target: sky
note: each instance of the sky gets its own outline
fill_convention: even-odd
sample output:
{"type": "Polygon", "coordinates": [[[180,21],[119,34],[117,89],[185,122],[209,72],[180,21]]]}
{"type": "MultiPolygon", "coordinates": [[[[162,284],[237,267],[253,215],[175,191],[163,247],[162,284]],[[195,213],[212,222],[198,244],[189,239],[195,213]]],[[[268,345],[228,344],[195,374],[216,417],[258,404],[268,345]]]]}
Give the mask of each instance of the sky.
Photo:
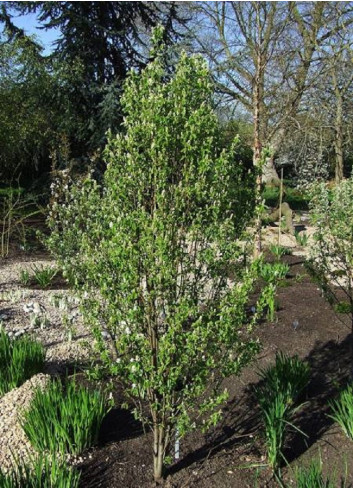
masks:
{"type": "Polygon", "coordinates": [[[36,14],[32,13],[31,14],[21,15],[22,16],[13,15],[12,20],[16,26],[24,29],[26,33],[30,35],[35,34],[40,42],[43,46],[45,50],[43,54],[50,54],[54,47],[52,43],[59,37],[60,31],[56,29],[51,29],[47,30],[43,29],[38,29],[39,24],[36,19],[36,14]]]}

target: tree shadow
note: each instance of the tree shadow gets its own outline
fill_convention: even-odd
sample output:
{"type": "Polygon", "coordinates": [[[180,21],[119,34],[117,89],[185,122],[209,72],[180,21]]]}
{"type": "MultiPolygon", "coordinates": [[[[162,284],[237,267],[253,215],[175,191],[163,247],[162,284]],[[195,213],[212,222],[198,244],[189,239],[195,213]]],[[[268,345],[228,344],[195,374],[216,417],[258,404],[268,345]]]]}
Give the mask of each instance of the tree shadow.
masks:
{"type": "Polygon", "coordinates": [[[284,452],[285,459],[290,463],[301,455],[311,446],[319,440],[323,435],[332,425],[335,422],[328,416],[330,412],[329,401],[335,398],[339,393],[348,383],[350,374],[351,356],[350,348],[351,336],[347,335],[340,343],[332,340],[323,344],[318,342],[311,351],[305,360],[309,363],[312,373],[312,377],[307,392],[305,403],[295,417],[293,424],[306,434],[306,437],[297,432],[293,432],[290,437],[288,445],[284,452]]]}

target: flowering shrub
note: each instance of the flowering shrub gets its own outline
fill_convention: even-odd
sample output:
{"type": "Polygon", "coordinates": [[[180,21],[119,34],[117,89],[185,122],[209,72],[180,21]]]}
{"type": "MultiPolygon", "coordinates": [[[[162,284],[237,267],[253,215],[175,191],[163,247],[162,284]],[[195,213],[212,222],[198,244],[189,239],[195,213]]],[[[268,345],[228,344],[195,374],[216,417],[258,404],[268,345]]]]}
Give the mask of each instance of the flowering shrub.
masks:
{"type": "Polygon", "coordinates": [[[259,273],[259,265],[245,262],[244,245],[240,245],[253,204],[246,196],[248,189],[242,166],[234,159],[236,143],[228,150],[221,149],[217,118],[212,108],[212,86],[206,64],[201,58],[182,55],[173,76],[168,78],[164,69],[163,48],[159,46],[157,29],[152,61],[140,75],[131,72],[121,101],[125,113],[124,132],[116,136],[110,135],[105,154],[108,165],[103,184],[99,185],[91,175],[74,185],[65,174],[60,185],[53,186],[54,195],[49,221],[52,231],[49,244],[67,276],[82,293],[83,311],[92,326],[103,362],[111,374],[119,377],[136,406],[135,414],[152,428],[154,439],[153,451],[155,479],[160,478],[173,435],[177,432],[180,437],[199,423],[205,428],[217,422],[220,412],[219,407],[227,393],[219,389],[223,377],[240,372],[258,350],[258,343],[250,337],[251,330],[266,304],[262,297],[251,320],[247,318],[246,307],[259,273]],[[231,265],[233,273],[232,281],[227,277],[231,265]],[[146,402],[151,416],[146,415],[146,402]]]}
{"type": "MultiPolygon", "coordinates": [[[[309,268],[319,283],[325,296],[330,302],[339,306],[345,304],[339,302],[337,291],[341,291],[340,300],[344,294],[346,301],[346,312],[350,313],[352,350],[353,353],[353,176],[330,189],[323,183],[312,188],[311,213],[311,220],[317,229],[314,235],[315,243],[311,250],[311,257],[309,268]]],[[[353,377],[353,356],[351,368],[353,377]]]]}

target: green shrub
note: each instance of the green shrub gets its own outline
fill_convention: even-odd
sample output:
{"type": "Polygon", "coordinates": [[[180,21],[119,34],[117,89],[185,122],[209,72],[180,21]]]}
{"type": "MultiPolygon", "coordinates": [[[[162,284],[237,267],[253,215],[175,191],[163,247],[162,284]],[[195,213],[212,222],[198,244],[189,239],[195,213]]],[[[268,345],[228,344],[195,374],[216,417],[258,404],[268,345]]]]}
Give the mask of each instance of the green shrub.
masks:
{"type": "Polygon", "coordinates": [[[51,284],[53,279],[57,273],[57,270],[51,267],[41,267],[33,266],[32,269],[34,273],[34,279],[41,288],[47,288],[51,284]]]}
{"type": "Polygon", "coordinates": [[[291,422],[291,418],[300,406],[296,406],[296,402],[308,383],[310,373],[308,365],[300,360],[296,356],[291,358],[282,353],[277,353],[275,365],[260,371],[260,376],[263,382],[255,391],[256,396],[261,410],[265,431],[265,436],[267,451],[267,458],[270,466],[274,471],[278,468],[280,461],[283,457],[283,449],[286,429],[289,425],[299,431],[291,422]]]}
{"type": "Polygon", "coordinates": [[[353,439],[353,386],[349,385],[340,393],[339,398],[329,402],[331,408],[333,413],[330,417],[339,424],[343,431],[347,437],[353,439]]]}
{"type": "Polygon", "coordinates": [[[42,371],[45,357],[45,353],[41,344],[29,338],[25,337],[18,339],[10,339],[4,331],[0,329],[0,396],[14,388],[19,386],[25,381],[41,371],[42,371]]]}
{"type": "Polygon", "coordinates": [[[76,470],[65,463],[58,461],[55,457],[49,458],[43,455],[40,455],[27,461],[18,462],[16,467],[6,474],[0,470],[0,488],[77,488],[79,483],[80,473],[76,470]]]}
{"type": "Polygon", "coordinates": [[[21,424],[29,440],[38,451],[48,450],[52,453],[66,453],[77,454],[96,443],[102,421],[109,409],[107,397],[99,391],[91,391],[85,387],[76,385],[75,381],[69,380],[64,387],[59,380],[51,381],[49,386],[45,391],[37,390],[29,409],[22,413],[21,424]]]}

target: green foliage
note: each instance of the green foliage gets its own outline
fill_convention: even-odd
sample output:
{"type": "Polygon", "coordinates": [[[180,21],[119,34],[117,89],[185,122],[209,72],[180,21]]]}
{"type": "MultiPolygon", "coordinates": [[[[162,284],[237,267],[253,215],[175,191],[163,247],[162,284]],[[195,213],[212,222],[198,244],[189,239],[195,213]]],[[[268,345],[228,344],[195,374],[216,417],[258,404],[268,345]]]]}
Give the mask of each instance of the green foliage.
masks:
{"type": "Polygon", "coordinates": [[[219,125],[212,107],[213,88],[205,62],[201,58],[182,55],[172,78],[166,75],[163,52],[156,43],[152,56],[153,60],[140,75],[132,71],[125,86],[122,104],[124,111],[124,133],[109,137],[109,143],[105,151],[108,167],[101,187],[89,176],[78,185],[72,185],[67,177],[53,189],[63,199],[52,203],[49,224],[53,232],[48,243],[67,276],[83,295],[83,311],[92,325],[103,363],[111,374],[118,376],[136,405],[135,415],[151,426],[155,437],[155,476],[158,477],[170,438],[177,428],[180,436],[200,423],[205,429],[219,418],[219,405],[227,397],[215,382],[213,393],[207,394],[211,379],[239,373],[258,350],[258,343],[249,335],[265,304],[247,324],[246,307],[258,277],[258,264],[244,261],[244,247],[241,243],[254,202],[246,200],[242,165],[234,160],[236,145],[222,150],[219,125]],[[230,263],[236,264],[231,284],[227,274],[230,263]],[[150,407],[152,419],[141,409],[146,401],[150,407]]]}
{"type": "MultiPolygon", "coordinates": [[[[314,236],[315,242],[310,249],[311,259],[308,265],[311,273],[321,288],[326,299],[333,305],[342,303],[336,307],[343,312],[343,302],[348,303],[351,307],[345,309],[353,319],[353,314],[353,176],[330,189],[323,183],[313,187],[311,197],[311,220],[316,229],[314,236]],[[342,301],[342,292],[347,300],[342,301]]],[[[351,361],[353,366],[353,357],[351,361]]]]}
{"type": "Polygon", "coordinates": [[[66,453],[79,454],[86,448],[90,447],[97,442],[100,427],[103,419],[109,410],[108,401],[105,395],[98,391],[91,391],[85,387],[76,385],[75,381],[71,380],[66,382],[64,387],[59,380],[53,380],[45,391],[37,390],[28,410],[22,413],[21,425],[32,445],[40,452],[47,450],[51,453],[58,453],[62,455],[66,453]]]}
{"type": "Polygon", "coordinates": [[[271,468],[276,471],[283,457],[283,450],[286,429],[290,426],[299,431],[290,421],[296,411],[301,406],[296,406],[297,400],[309,382],[310,371],[307,364],[299,360],[297,356],[289,357],[282,353],[277,353],[276,358],[275,365],[260,371],[261,385],[255,389],[255,393],[260,406],[263,421],[265,429],[265,436],[268,462],[271,468]]]}
{"type": "Polygon", "coordinates": [[[329,403],[333,413],[330,417],[339,424],[343,431],[347,437],[353,439],[353,387],[349,384],[340,394],[339,398],[334,400],[329,403]]]}
{"type": "Polygon", "coordinates": [[[330,476],[325,477],[323,474],[321,457],[311,460],[308,467],[297,467],[295,471],[295,477],[296,483],[294,487],[301,488],[328,488],[337,487],[336,483],[332,480],[330,476]]]}
{"type": "Polygon", "coordinates": [[[40,287],[44,289],[50,286],[53,280],[57,273],[57,270],[49,266],[41,266],[41,267],[34,265],[32,268],[34,274],[33,278],[37,283],[40,287]]]}
{"type": "Polygon", "coordinates": [[[76,470],[68,466],[67,462],[59,461],[55,456],[49,457],[45,454],[30,458],[28,461],[18,461],[16,466],[6,474],[0,470],[0,487],[5,488],[77,488],[79,483],[80,473],[76,470]]]}
{"type": "Polygon", "coordinates": [[[31,281],[31,277],[29,271],[25,269],[21,269],[20,272],[19,278],[22,285],[25,286],[29,285],[30,281],[31,281]]]}
{"type": "Polygon", "coordinates": [[[269,247],[270,252],[275,256],[278,261],[282,256],[286,255],[290,255],[292,254],[292,250],[291,249],[280,245],[272,244],[269,247]]]}
{"type": "Polygon", "coordinates": [[[273,264],[271,263],[260,263],[260,277],[267,282],[273,282],[285,278],[289,271],[289,267],[287,264],[278,262],[273,264]]]}
{"type": "MultiPolygon", "coordinates": [[[[285,193],[283,201],[288,203],[291,209],[298,210],[307,210],[309,206],[309,199],[308,195],[296,189],[285,187],[285,193]]],[[[269,207],[278,207],[279,201],[279,188],[277,187],[266,186],[262,194],[262,198],[265,200],[265,204],[269,207]]]]}
{"type": "Polygon", "coordinates": [[[335,304],[334,303],[334,308],[335,312],[345,314],[352,314],[352,306],[349,302],[345,301],[340,301],[335,304]]]}
{"type": "Polygon", "coordinates": [[[295,235],[296,241],[300,246],[305,247],[308,243],[308,236],[306,233],[302,233],[300,234],[299,232],[295,231],[295,235]]]}
{"type": "Polygon", "coordinates": [[[19,386],[34,375],[42,371],[44,362],[45,354],[44,350],[41,344],[35,341],[25,337],[18,339],[10,339],[2,328],[0,331],[0,396],[14,388],[19,386]]]}

